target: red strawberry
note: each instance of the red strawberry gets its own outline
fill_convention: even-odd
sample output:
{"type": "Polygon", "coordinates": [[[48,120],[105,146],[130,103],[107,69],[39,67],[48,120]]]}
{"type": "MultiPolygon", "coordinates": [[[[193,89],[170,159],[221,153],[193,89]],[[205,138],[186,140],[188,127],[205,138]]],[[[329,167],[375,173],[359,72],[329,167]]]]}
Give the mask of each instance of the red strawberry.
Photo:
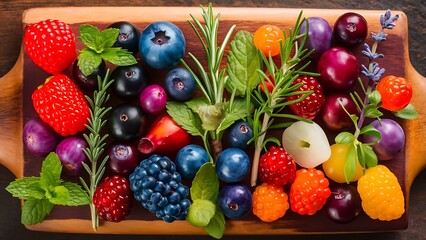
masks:
{"type": "MultiPolygon", "coordinates": [[[[291,84],[294,85],[302,82],[302,86],[294,91],[314,91],[305,98],[305,99],[297,103],[289,105],[292,110],[297,116],[312,120],[317,114],[320,110],[325,101],[325,98],[323,93],[323,89],[316,78],[309,76],[300,76],[291,84]]],[[[289,96],[287,97],[288,101],[292,101],[302,97],[302,93],[297,95],[289,96]]]]}
{"type": "Polygon", "coordinates": [[[129,183],[127,179],[123,177],[119,176],[115,176],[111,177],[106,177],[104,181],[99,184],[94,194],[93,198],[93,202],[97,209],[98,214],[100,219],[109,221],[114,222],[119,222],[129,215],[132,205],[132,197],[129,183]]]}
{"type": "Polygon", "coordinates": [[[293,182],[296,176],[296,166],[295,162],[290,154],[286,152],[284,148],[275,146],[272,146],[269,151],[262,155],[260,159],[259,166],[259,171],[260,179],[264,182],[281,186],[293,182]]]}
{"type": "Polygon", "coordinates": [[[85,124],[87,124],[90,117],[90,113],[89,106],[83,94],[73,81],[63,74],[59,74],[48,78],[44,84],[34,91],[32,95],[33,105],[40,118],[47,123],[57,132],[63,136],[72,135],[84,130],[86,128],[85,124]]]}
{"type": "Polygon", "coordinates": [[[56,74],[60,73],[74,62],[77,56],[75,41],[75,37],[69,25],[59,20],[49,20],[42,21],[29,25],[25,30],[23,41],[26,52],[33,62],[49,74],[56,74]]]}

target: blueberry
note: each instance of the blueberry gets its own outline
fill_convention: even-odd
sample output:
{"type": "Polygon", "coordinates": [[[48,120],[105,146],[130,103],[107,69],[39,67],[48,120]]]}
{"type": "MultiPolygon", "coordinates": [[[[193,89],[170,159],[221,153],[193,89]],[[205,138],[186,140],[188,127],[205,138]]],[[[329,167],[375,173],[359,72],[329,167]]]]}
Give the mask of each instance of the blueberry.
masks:
{"type": "Polygon", "coordinates": [[[151,177],[152,176],[148,176],[142,179],[142,185],[140,185],[144,188],[153,188],[155,186],[156,182],[155,178],[151,177]]]}
{"type": "Polygon", "coordinates": [[[218,198],[218,205],[224,214],[226,216],[233,219],[238,219],[250,212],[252,205],[252,194],[249,188],[242,184],[233,184],[229,185],[226,185],[220,190],[218,198]]]}
{"type": "Polygon", "coordinates": [[[145,89],[148,85],[147,77],[144,68],[139,64],[135,64],[128,66],[117,66],[111,74],[111,78],[115,80],[114,81],[111,87],[113,92],[119,97],[126,100],[129,99],[135,99],[139,96],[143,89],[145,89]]]}
{"type": "Polygon", "coordinates": [[[168,199],[169,203],[174,204],[178,204],[180,202],[181,198],[180,194],[176,192],[172,192],[168,197],[168,199]]]}
{"type": "Polygon", "coordinates": [[[135,54],[139,51],[139,43],[140,33],[136,26],[128,22],[124,21],[119,21],[121,22],[116,22],[110,25],[108,28],[115,28],[119,30],[119,35],[115,43],[114,42],[114,47],[120,47],[129,51],[135,54]]]}
{"type": "Polygon", "coordinates": [[[201,166],[205,163],[209,161],[209,157],[207,151],[199,145],[191,144],[184,147],[177,153],[175,161],[177,170],[183,178],[188,179],[193,179],[196,173],[201,166]]]}
{"type": "Polygon", "coordinates": [[[182,102],[190,100],[195,94],[197,86],[196,82],[191,73],[187,69],[183,68],[175,68],[168,72],[165,78],[165,90],[168,96],[177,101],[181,101],[182,102]]]}
{"type": "Polygon", "coordinates": [[[254,133],[253,132],[252,128],[248,122],[242,120],[238,120],[240,121],[237,121],[229,127],[226,137],[230,147],[239,148],[243,150],[247,150],[249,148],[248,141],[253,138],[254,133]]]}
{"type": "Polygon", "coordinates": [[[180,206],[175,204],[171,204],[167,205],[164,209],[164,213],[169,216],[173,216],[173,217],[179,214],[181,209],[180,210],[180,206]]]}
{"type": "Polygon", "coordinates": [[[250,160],[247,154],[242,150],[238,148],[228,148],[219,154],[216,163],[216,172],[218,176],[223,182],[228,183],[238,182],[244,179],[248,172],[250,168],[250,160]]]}

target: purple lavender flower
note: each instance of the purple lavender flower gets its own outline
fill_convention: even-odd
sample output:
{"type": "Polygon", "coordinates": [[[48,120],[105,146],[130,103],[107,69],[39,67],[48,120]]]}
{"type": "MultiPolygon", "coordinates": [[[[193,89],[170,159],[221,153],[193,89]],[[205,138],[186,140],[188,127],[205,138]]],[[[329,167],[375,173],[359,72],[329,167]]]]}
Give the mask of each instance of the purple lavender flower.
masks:
{"type": "Polygon", "coordinates": [[[374,41],[379,42],[385,41],[387,38],[388,34],[386,34],[382,31],[379,31],[377,34],[373,32],[371,32],[371,37],[372,37],[374,41]]]}
{"type": "Polygon", "coordinates": [[[371,71],[364,65],[362,63],[362,68],[361,73],[369,79],[377,83],[381,78],[383,75],[385,71],[385,69],[384,68],[380,68],[378,63],[374,62],[371,65],[371,71]]]}
{"type": "Polygon", "coordinates": [[[381,15],[380,19],[380,23],[383,29],[392,29],[394,28],[396,24],[394,23],[399,17],[399,15],[398,14],[392,17],[391,15],[391,11],[389,10],[387,10],[385,14],[386,15],[381,15]]]}
{"type": "Polygon", "coordinates": [[[384,56],[383,54],[375,53],[372,52],[370,47],[366,42],[364,45],[364,50],[362,52],[365,56],[369,58],[371,61],[376,59],[379,58],[383,58],[384,56]]]}

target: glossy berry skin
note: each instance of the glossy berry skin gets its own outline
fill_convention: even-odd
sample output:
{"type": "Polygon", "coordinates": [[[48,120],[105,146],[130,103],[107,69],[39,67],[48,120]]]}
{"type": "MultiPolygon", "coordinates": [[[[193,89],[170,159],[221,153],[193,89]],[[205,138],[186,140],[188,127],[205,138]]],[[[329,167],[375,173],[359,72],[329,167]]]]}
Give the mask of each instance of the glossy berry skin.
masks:
{"type": "Polygon", "coordinates": [[[136,26],[129,22],[124,21],[120,21],[114,23],[107,27],[108,28],[115,28],[119,30],[119,34],[117,39],[113,46],[116,47],[120,47],[124,49],[126,49],[134,54],[136,54],[139,50],[139,46],[138,48],[139,43],[140,33],[136,26]]]}
{"type": "Polygon", "coordinates": [[[405,108],[410,102],[412,97],[413,91],[411,86],[406,78],[390,75],[382,78],[379,82],[377,86],[377,90],[378,90],[381,96],[382,105],[381,107],[387,110],[391,111],[396,112],[405,108]]]}
{"type": "Polygon", "coordinates": [[[219,193],[218,200],[218,206],[226,217],[233,219],[239,219],[248,214],[252,208],[252,194],[250,190],[246,185],[242,184],[227,184],[222,187],[219,193]]]}
{"type": "MultiPolygon", "coordinates": [[[[404,149],[405,143],[405,135],[404,131],[400,125],[395,121],[391,119],[384,118],[379,121],[375,120],[369,124],[379,131],[381,135],[380,139],[377,144],[372,145],[373,150],[376,154],[379,160],[391,160],[404,149]]],[[[376,137],[363,135],[364,141],[368,143],[376,141],[376,137]]]]}
{"type": "Polygon", "coordinates": [[[109,126],[109,130],[111,134],[116,140],[121,141],[130,141],[135,140],[140,137],[143,133],[145,129],[146,122],[146,118],[143,112],[139,106],[135,104],[129,103],[123,103],[113,108],[110,116],[108,120],[109,126]]]}
{"type": "MultiPolygon", "coordinates": [[[[349,144],[336,144],[331,145],[331,155],[329,159],[321,165],[326,176],[331,180],[337,183],[346,183],[346,180],[344,170],[347,154],[349,148],[349,144]]],[[[356,169],[354,177],[351,179],[349,179],[349,182],[353,182],[358,180],[363,174],[363,169],[357,160],[356,163],[356,169]]]]}
{"type": "Polygon", "coordinates": [[[250,160],[247,154],[243,150],[236,148],[227,148],[219,154],[216,163],[216,172],[221,180],[226,183],[233,183],[238,182],[244,179],[248,172],[250,168],[250,160]]]}
{"type": "Polygon", "coordinates": [[[282,218],[290,207],[288,200],[288,196],[284,190],[283,186],[273,185],[275,184],[262,183],[261,185],[257,186],[253,194],[252,213],[265,222],[272,222],[282,218]]]}
{"type": "Polygon", "coordinates": [[[180,63],[180,59],[184,57],[186,46],[186,41],[181,29],[171,22],[159,21],[150,24],[142,31],[139,42],[139,50],[143,60],[146,64],[152,68],[160,70],[174,67],[180,63]]]}
{"type": "Polygon", "coordinates": [[[35,156],[44,157],[54,150],[59,142],[61,136],[53,130],[48,124],[42,121],[38,118],[33,118],[25,123],[23,131],[23,141],[24,145],[28,152],[29,152],[35,156]]]}
{"type": "Polygon", "coordinates": [[[84,170],[82,163],[87,163],[88,159],[85,153],[84,154],[84,149],[88,147],[86,140],[80,137],[75,136],[71,136],[63,139],[57,146],[55,151],[59,158],[63,166],[63,172],[70,176],[80,176],[84,170]]]}
{"type": "Polygon", "coordinates": [[[27,54],[33,62],[49,74],[59,74],[74,62],[77,57],[77,51],[75,41],[75,36],[70,26],[62,21],[53,19],[47,19],[27,26],[23,38],[23,43],[27,54]]]}
{"type": "Polygon", "coordinates": [[[179,150],[176,156],[175,162],[177,170],[182,176],[185,179],[193,179],[201,166],[205,163],[209,162],[209,156],[206,150],[202,147],[195,144],[191,144],[186,146],[179,150]]]}
{"type": "MultiPolygon", "coordinates": [[[[289,105],[290,108],[297,116],[311,120],[315,118],[320,111],[325,101],[325,98],[322,87],[316,78],[309,76],[299,76],[291,85],[301,84],[301,86],[294,91],[314,91],[309,94],[306,98],[299,102],[289,105]]],[[[300,94],[298,95],[288,96],[287,99],[289,101],[297,100],[304,95],[300,94]]]]}
{"type": "Polygon", "coordinates": [[[126,178],[118,176],[113,176],[111,177],[106,177],[98,186],[94,194],[93,199],[93,203],[96,207],[98,215],[100,219],[105,220],[112,222],[118,222],[122,221],[125,217],[129,215],[132,207],[132,195],[129,184],[128,180],[126,178]]]}
{"type": "Polygon", "coordinates": [[[361,15],[357,13],[351,12],[347,12],[340,16],[336,21],[334,25],[333,34],[334,38],[339,45],[349,48],[354,47],[362,43],[366,38],[368,31],[368,27],[366,19],[361,15]]]}
{"type": "Polygon", "coordinates": [[[333,93],[327,97],[323,106],[322,113],[321,111],[320,116],[324,123],[327,128],[335,131],[345,129],[349,127],[353,126],[353,122],[347,114],[344,109],[345,109],[351,114],[359,115],[359,112],[355,104],[349,95],[345,93],[333,93]]]}
{"type": "Polygon", "coordinates": [[[327,216],[335,222],[344,224],[352,221],[358,216],[362,209],[361,206],[361,200],[358,192],[355,186],[346,184],[339,184],[330,187],[331,194],[327,201],[325,207],[327,216]]]}
{"type": "Polygon", "coordinates": [[[246,150],[252,146],[252,144],[248,144],[249,140],[253,138],[254,135],[253,130],[249,123],[243,120],[238,120],[229,127],[227,133],[226,137],[227,141],[231,147],[235,148],[239,148],[243,150],[246,150]]]}
{"type": "Polygon", "coordinates": [[[134,99],[138,98],[143,89],[148,86],[148,82],[146,72],[142,66],[137,63],[137,64],[126,66],[117,66],[111,74],[111,79],[115,79],[111,87],[113,92],[119,97],[126,100],[134,99]]]}
{"type": "Polygon", "coordinates": [[[34,91],[32,95],[32,99],[34,108],[40,118],[51,126],[55,131],[63,136],[73,135],[86,129],[86,125],[90,116],[89,106],[82,92],[76,84],[65,75],[61,74],[57,74],[47,79],[45,83],[34,91]]]}
{"type": "Polygon", "coordinates": [[[113,142],[107,149],[107,153],[109,157],[108,164],[108,168],[114,175],[118,175],[126,177],[130,174],[139,163],[139,152],[137,148],[134,144],[127,142],[113,142]]]}
{"type": "Polygon", "coordinates": [[[295,181],[291,185],[289,194],[291,209],[295,212],[301,215],[313,215],[323,207],[331,193],[328,180],[324,175],[323,171],[313,168],[307,169],[303,168],[298,170],[297,169],[295,181]]]}
{"type": "Polygon", "coordinates": [[[274,184],[279,186],[283,186],[293,182],[296,176],[296,164],[291,156],[284,148],[276,146],[271,146],[268,152],[264,153],[261,157],[259,163],[259,175],[262,182],[274,184]]]}
{"type": "Polygon", "coordinates": [[[157,84],[152,84],[143,89],[141,93],[139,98],[141,107],[145,112],[149,114],[156,115],[160,113],[164,110],[165,110],[167,102],[167,95],[163,87],[157,84]]]}
{"type": "Polygon", "coordinates": [[[98,75],[103,80],[106,74],[106,65],[104,61],[102,61],[100,65],[89,75],[87,76],[82,73],[78,66],[78,61],[75,61],[73,65],[73,72],[72,70],[73,78],[74,82],[83,90],[88,90],[92,91],[98,89],[98,75]]]}
{"type": "Polygon", "coordinates": [[[183,102],[191,99],[194,97],[197,87],[197,83],[192,75],[187,69],[183,68],[175,68],[168,72],[164,80],[165,84],[165,90],[168,96],[174,100],[183,102]]]}
{"type": "Polygon", "coordinates": [[[275,25],[268,24],[266,25],[260,26],[255,32],[253,36],[254,45],[266,56],[276,56],[281,53],[280,52],[280,46],[283,41],[284,41],[284,37],[283,30],[279,28],[279,27],[275,25]]]}
{"type": "MultiPolygon", "coordinates": [[[[309,28],[308,35],[305,47],[310,51],[315,49],[313,53],[309,57],[313,59],[317,59],[327,50],[331,47],[333,31],[328,21],[321,17],[310,17],[306,19],[308,20],[309,28]]],[[[306,32],[306,22],[304,21],[300,28],[300,33],[302,34],[306,32]]]]}
{"type": "Polygon", "coordinates": [[[354,84],[357,80],[359,76],[360,69],[360,65],[355,55],[345,49],[341,47],[333,47],[324,52],[321,56],[318,61],[317,68],[318,72],[321,76],[318,78],[323,87],[329,90],[334,91],[342,91],[349,90],[354,84]]]}

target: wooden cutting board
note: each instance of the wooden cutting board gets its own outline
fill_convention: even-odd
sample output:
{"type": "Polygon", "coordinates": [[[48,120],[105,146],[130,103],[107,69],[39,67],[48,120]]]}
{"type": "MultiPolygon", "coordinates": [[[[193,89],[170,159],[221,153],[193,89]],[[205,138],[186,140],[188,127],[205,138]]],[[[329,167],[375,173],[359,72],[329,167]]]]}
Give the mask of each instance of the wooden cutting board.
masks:
{"type": "MultiPolygon", "coordinates": [[[[263,223],[251,214],[241,221],[227,220],[226,230],[225,234],[254,235],[288,234],[328,232],[354,232],[403,230],[408,226],[409,212],[408,200],[411,185],[415,177],[426,165],[426,149],[423,145],[423,137],[426,132],[425,108],[423,103],[426,95],[426,80],[411,65],[408,52],[408,27],[407,16],[402,12],[392,10],[392,14],[401,14],[394,30],[388,32],[388,41],[380,44],[379,50],[386,55],[386,61],[381,61],[380,66],[386,68],[387,74],[405,76],[413,86],[414,94],[412,102],[419,114],[417,119],[409,121],[399,121],[406,132],[406,149],[395,159],[385,163],[397,176],[406,197],[406,212],[400,219],[388,222],[372,220],[363,213],[356,220],[348,224],[337,224],[328,219],[322,211],[312,216],[299,216],[289,210],[283,219],[270,223],[263,223]]],[[[33,64],[22,50],[19,58],[11,71],[0,79],[1,86],[0,95],[0,162],[18,177],[38,175],[42,159],[35,158],[25,152],[21,139],[23,126],[28,119],[35,116],[30,97],[31,93],[37,85],[41,84],[48,75],[33,64]]],[[[187,50],[198,56],[203,56],[198,40],[187,22],[190,18],[189,13],[201,20],[201,9],[197,7],[64,7],[60,8],[50,8],[28,9],[23,16],[23,26],[49,18],[61,20],[70,24],[77,35],[80,23],[90,23],[102,28],[116,21],[128,21],[133,23],[141,30],[153,21],[170,21],[180,27],[187,39],[187,50]]],[[[232,24],[237,24],[237,31],[243,29],[253,32],[258,27],[266,23],[275,24],[287,30],[294,25],[300,10],[303,10],[304,17],[321,16],[333,24],[340,15],[350,10],[296,9],[264,8],[225,8],[215,7],[214,11],[221,14],[220,33],[222,37],[232,24]]],[[[157,219],[150,213],[144,210],[135,202],[135,207],[128,219],[119,223],[103,222],[97,233],[130,234],[177,234],[186,235],[205,234],[204,230],[192,226],[184,220],[169,224],[157,219]]],[[[82,233],[92,233],[88,207],[55,207],[50,216],[41,223],[27,228],[39,231],[82,233]]],[[[356,10],[366,18],[369,24],[369,31],[377,32],[380,28],[379,19],[385,10],[356,10]]],[[[360,54],[362,46],[352,50],[362,59],[360,54]]],[[[165,72],[154,73],[160,78],[165,72]]],[[[369,37],[367,41],[371,45],[369,37]]]]}

